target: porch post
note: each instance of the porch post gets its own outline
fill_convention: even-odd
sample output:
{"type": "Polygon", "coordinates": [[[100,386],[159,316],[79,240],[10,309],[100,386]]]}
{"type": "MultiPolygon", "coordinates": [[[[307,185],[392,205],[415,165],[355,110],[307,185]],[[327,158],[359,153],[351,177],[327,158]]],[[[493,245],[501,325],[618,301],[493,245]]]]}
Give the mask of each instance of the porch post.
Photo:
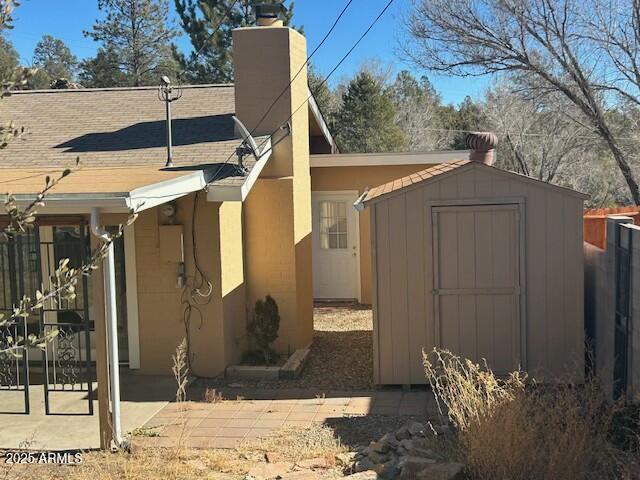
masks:
{"type": "MultiPolygon", "coordinates": [[[[120,415],[120,388],[117,326],[117,317],[114,250],[113,241],[108,246],[103,263],[103,272],[105,316],[105,324],[103,330],[106,335],[106,342],[100,342],[102,347],[105,343],[108,351],[102,358],[108,357],[108,361],[106,366],[107,374],[99,388],[99,396],[101,391],[108,389],[109,394],[106,400],[107,404],[111,399],[111,417],[107,416],[107,420],[111,420],[110,424],[111,430],[109,434],[111,440],[119,447],[122,442],[120,415]]],[[[109,233],[99,222],[100,211],[96,208],[92,208],[90,222],[92,234],[107,241],[113,240],[109,233]]],[[[101,423],[101,438],[104,435],[101,423]]]]}
{"type": "MultiPolygon", "coordinates": [[[[100,271],[93,275],[91,279],[93,287],[92,291],[94,308],[93,309],[93,315],[95,335],[96,367],[96,379],[98,387],[98,409],[100,440],[100,448],[104,450],[110,448],[112,440],[112,432],[110,424],[109,389],[108,385],[109,381],[107,351],[107,340],[105,314],[105,310],[103,306],[105,302],[104,289],[103,265],[99,265],[100,271]]],[[[96,236],[91,236],[91,245],[93,250],[98,247],[100,241],[96,236]]]]}
{"type": "Polygon", "coordinates": [[[116,444],[120,445],[122,441],[120,415],[120,391],[118,343],[117,320],[116,292],[115,279],[114,245],[111,242],[108,247],[107,254],[104,260],[104,266],[105,300],[107,327],[107,339],[109,362],[109,372],[111,399],[112,414],[113,434],[116,444]]]}

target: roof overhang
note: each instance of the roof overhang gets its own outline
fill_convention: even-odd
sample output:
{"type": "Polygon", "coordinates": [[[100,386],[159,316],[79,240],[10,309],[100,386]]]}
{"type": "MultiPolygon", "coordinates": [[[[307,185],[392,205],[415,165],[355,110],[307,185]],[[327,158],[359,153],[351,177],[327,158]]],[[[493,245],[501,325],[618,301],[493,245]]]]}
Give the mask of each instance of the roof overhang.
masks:
{"type": "Polygon", "coordinates": [[[270,157],[272,153],[272,146],[271,139],[268,139],[263,146],[262,151],[255,164],[246,178],[244,182],[240,185],[211,185],[208,190],[207,195],[207,199],[212,202],[235,201],[244,201],[248,195],[270,157]]]}
{"type": "MultiPolygon", "coordinates": [[[[131,211],[141,212],[172,201],[198,191],[206,189],[208,200],[212,202],[237,201],[244,201],[252,188],[271,155],[272,150],[270,139],[263,148],[262,153],[254,166],[242,183],[230,184],[211,182],[211,169],[194,171],[169,179],[135,188],[129,191],[109,192],[75,193],[51,193],[46,195],[44,207],[38,208],[38,214],[89,214],[93,208],[97,208],[103,213],[127,213],[131,211]]],[[[37,193],[14,194],[19,207],[23,207],[31,203],[37,193]]],[[[103,169],[104,174],[109,174],[109,169],[103,169]]],[[[214,174],[219,166],[213,166],[214,174]]],[[[126,168],[119,171],[126,173],[126,168]]]]}
{"type": "Polygon", "coordinates": [[[427,152],[376,153],[334,154],[319,154],[310,156],[310,165],[312,168],[331,167],[362,167],[383,166],[406,165],[418,165],[422,164],[427,165],[449,163],[459,160],[469,158],[469,150],[455,150],[453,151],[427,152]]]}
{"type": "Polygon", "coordinates": [[[310,89],[309,88],[308,103],[309,107],[309,111],[311,115],[314,119],[323,136],[329,145],[332,153],[337,153],[338,149],[324,118],[316,101],[310,89]]]}

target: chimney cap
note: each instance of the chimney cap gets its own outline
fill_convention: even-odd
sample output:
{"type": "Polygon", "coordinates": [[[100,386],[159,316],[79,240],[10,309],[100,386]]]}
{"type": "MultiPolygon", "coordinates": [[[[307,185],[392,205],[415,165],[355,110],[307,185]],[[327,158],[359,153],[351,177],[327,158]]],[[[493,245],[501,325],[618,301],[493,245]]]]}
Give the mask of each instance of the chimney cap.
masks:
{"type": "Polygon", "coordinates": [[[262,18],[277,19],[279,14],[285,12],[286,8],[282,2],[278,2],[274,3],[259,3],[254,5],[255,9],[256,17],[258,19],[262,18]]]}

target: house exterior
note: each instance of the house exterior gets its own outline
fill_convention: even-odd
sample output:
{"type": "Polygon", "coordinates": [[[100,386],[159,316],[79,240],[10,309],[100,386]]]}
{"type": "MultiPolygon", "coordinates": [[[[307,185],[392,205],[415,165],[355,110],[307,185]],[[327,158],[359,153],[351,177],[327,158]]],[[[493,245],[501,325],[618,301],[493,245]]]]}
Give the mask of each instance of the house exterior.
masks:
{"type": "Polygon", "coordinates": [[[478,363],[485,361],[496,374],[505,375],[520,368],[541,382],[582,382],[584,378],[584,263],[582,247],[582,212],[586,195],[491,166],[495,138],[482,134],[469,134],[466,142],[475,149],[470,158],[429,168],[370,190],[363,199],[372,219],[371,233],[373,268],[374,374],[376,384],[406,384],[425,383],[421,352],[441,347],[478,363]]]}
{"type": "MultiPolygon", "coordinates": [[[[27,127],[29,134],[0,152],[0,187],[26,205],[43,187],[46,175],[54,176],[79,158],[81,166],[49,193],[45,207],[39,210],[37,231],[13,250],[3,251],[2,289],[5,293],[2,309],[7,310],[24,294],[32,294],[65,254],[81,260],[90,242],[95,248],[99,241],[89,230],[91,220],[108,228],[125,221],[131,209],[139,215],[115,244],[115,265],[119,358],[132,371],[148,374],[170,374],[172,353],[183,338],[188,338],[192,373],[209,378],[223,373],[226,366],[238,362],[247,348],[246,324],[257,300],[271,294],[278,304],[282,321],[275,348],[284,354],[309,345],[313,334],[312,301],[344,299],[372,302],[369,210],[358,213],[350,206],[368,188],[434,165],[466,157],[468,152],[441,152],[428,154],[340,155],[308,88],[306,73],[306,41],[300,33],[277,24],[234,30],[235,85],[181,86],[181,98],[173,103],[173,166],[166,169],[165,108],[155,87],[16,92],[1,103],[0,117],[27,127]],[[236,150],[244,143],[233,121],[234,115],[244,124],[260,148],[256,155],[246,155],[240,164],[236,150]],[[340,288],[322,290],[335,282],[340,288]]],[[[75,357],[97,362],[98,381],[104,381],[105,343],[105,284],[99,271],[83,285],[74,305],[54,305],[35,323],[64,326],[66,318],[86,327],[87,335],[70,334],[77,342],[75,357]]],[[[45,361],[56,363],[51,350],[45,361]]]]}

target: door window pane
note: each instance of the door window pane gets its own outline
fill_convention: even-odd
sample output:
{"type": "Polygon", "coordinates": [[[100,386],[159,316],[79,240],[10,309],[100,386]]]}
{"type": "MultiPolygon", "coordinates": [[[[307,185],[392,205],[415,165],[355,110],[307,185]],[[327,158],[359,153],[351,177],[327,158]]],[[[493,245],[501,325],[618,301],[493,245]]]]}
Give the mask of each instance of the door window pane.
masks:
{"type": "Polygon", "coordinates": [[[346,202],[322,201],[319,208],[320,216],[319,222],[320,246],[323,249],[346,249],[348,243],[347,220],[346,214],[347,210],[346,202]]]}

